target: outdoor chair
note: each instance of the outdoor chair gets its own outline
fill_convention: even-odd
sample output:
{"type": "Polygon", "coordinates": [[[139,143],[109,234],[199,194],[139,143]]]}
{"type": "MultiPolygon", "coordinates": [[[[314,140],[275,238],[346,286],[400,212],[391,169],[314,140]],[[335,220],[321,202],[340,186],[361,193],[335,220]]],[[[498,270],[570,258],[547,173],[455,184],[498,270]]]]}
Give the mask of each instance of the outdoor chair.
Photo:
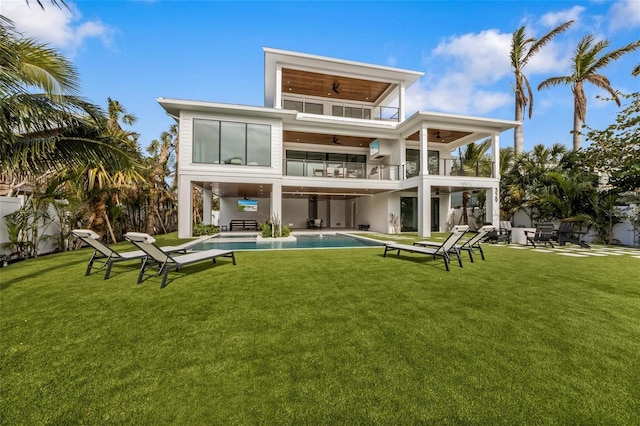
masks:
{"type": "Polygon", "coordinates": [[[191,264],[207,260],[211,260],[216,264],[216,258],[221,257],[231,257],[234,266],[236,263],[234,252],[230,250],[223,250],[213,249],[195,252],[179,255],[172,255],[155,244],[155,240],[150,234],[131,232],[124,235],[125,238],[148,255],[143,260],[138,277],[137,284],[141,283],[146,269],[155,266],[159,267],[157,275],[163,274],[161,288],[165,288],[168,275],[171,270],[177,270],[182,267],[191,264]]]}
{"type": "Polygon", "coordinates": [[[566,221],[560,223],[558,228],[555,232],[553,239],[558,242],[558,244],[562,246],[569,242],[580,246],[584,248],[590,249],[591,247],[586,243],[582,241],[579,233],[575,233],[573,230],[574,223],[566,221]]]}
{"type": "Polygon", "coordinates": [[[455,248],[456,243],[461,239],[469,227],[466,225],[459,225],[454,227],[447,239],[440,245],[424,247],[413,245],[394,243],[389,243],[385,245],[384,257],[386,257],[388,251],[397,251],[396,255],[400,256],[400,251],[405,251],[418,254],[425,254],[433,256],[434,260],[438,257],[441,257],[444,261],[446,270],[450,272],[449,265],[451,258],[449,255],[452,251],[457,256],[460,268],[462,264],[459,253],[455,248]]]}
{"type": "MultiPolygon", "coordinates": [[[[83,229],[76,229],[71,231],[74,236],[93,248],[94,252],[87,266],[85,276],[90,275],[94,262],[99,261],[102,265],[102,267],[107,266],[104,277],[105,280],[109,278],[113,264],[118,262],[138,259],[142,259],[148,255],[143,251],[118,252],[102,242],[98,234],[91,230],[83,229]]],[[[170,246],[161,248],[168,252],[183,253],[204,240],[210,238],[210,236],[204,236],[197,239],[178,246],[170,246]]]]}
{"type": "Polygon", "coordinates": [[[554,229],[553,224],[549,223],[542,223],[540,224],[536,224],[536,228],[535,231],[525,231],[526,241],[526,246],[530,243],[535,249],[536,243],[540,244],[549,245],[554,249],[553,241],[554,233],[554,229]]]}
{"type": "Polygon", "coordinates": [[[493,243],[505,242],[510,245],[511,240],[512,226],[510,221],[500,221],[500,225],[498,229],[492,229],[487,236],[486,241],[493,243]]]}
{"type": "MultiPolygon", "coordinates": [[[[476,232],[466,241],[462,244],[455,244],[450,251],[458,255],[463,251],[467,251],[469,253],[470,261],[474,263],[473,255],[477,249],[480,254],[483,261],[485,258],[481,243],[486,239],[490,232],[496,229],[491,225],[485,225],[476,232]]],[[[414,245],[425,247],[435,247],[440,245],[439,243],[428,241],[421,241],[417,242],[414,242],[414,245]]]]}

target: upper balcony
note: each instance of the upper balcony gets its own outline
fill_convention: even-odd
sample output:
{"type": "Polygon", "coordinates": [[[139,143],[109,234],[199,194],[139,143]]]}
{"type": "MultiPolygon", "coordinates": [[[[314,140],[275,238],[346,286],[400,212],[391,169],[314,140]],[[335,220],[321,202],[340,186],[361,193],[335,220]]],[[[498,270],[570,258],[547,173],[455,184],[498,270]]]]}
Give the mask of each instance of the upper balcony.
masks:
{"type": "Polygon", "coordinates": [[[265,107],[290,109],[311,114],[339,117],[345,117],[369,120],[404,121],[404,90],[412,85],[424,73],[388,67],[273,49],[265,48],[265,107]],[[295,106],[288,102],[299,102],[295,106]]]}
{"type": "MultiPolygon", "coordinates": [[[[418,165],[414,162],[408,162],[404,165],[372,164],[347,162],[286,159],[283,165],[284,176],[294,176],[324,178],[336,178],[380,180],[403,180],[420,175],[418,165]]],[[[429,176],[441,176],[481,178],[492,177],[492,168],[493,162],[489,160],[471,161],[454,158],[437,158],[429,162],[428,170],[429,176]]]]}

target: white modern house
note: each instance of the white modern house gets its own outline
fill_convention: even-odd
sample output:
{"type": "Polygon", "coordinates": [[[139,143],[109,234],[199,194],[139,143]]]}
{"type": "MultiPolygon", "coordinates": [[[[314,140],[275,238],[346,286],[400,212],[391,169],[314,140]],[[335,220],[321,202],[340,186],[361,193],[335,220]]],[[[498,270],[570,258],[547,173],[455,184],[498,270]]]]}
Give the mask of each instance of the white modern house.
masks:
{"type": "Polygon", "coordinates": [[[516,126],[518,122],[420,111],[406,117],[405,91],[423,75],[419,72],[268,48],[264,48],[265,84],[265,103],[263,107],[190,100],[159,98],[158,102],[179,124],[180,153],[178,167],[179,237],[191,237],[193,217],[192,187],[200,187],[205,192],[203,221],[209,224],[212,193],[220,197],[220,225],[228,226],[232,220],[254,220],[265,223],[272,216],[296,230],[321,223],[323,227],[350,230],[366,224],[372,231],[389,232],[392,214],[401,221],[403,231],[417,231],[420,236],[429,236],[432,231],[446,231],[452,192],[487,190],[486,221],[499,225],[499,135],[516,126]],[[455,156],[461,146],[491,139],[490,160],[482,164],[464,164],[455,156]]]}

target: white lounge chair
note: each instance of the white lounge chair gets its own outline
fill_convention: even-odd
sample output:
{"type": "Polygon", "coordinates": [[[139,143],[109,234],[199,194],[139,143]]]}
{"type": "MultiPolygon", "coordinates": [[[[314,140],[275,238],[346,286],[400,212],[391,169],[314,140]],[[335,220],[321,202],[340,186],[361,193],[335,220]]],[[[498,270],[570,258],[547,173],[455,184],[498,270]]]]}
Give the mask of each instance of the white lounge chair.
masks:
{"type": "Polygon", "coordinates": [[[153,237],[145,233],[130,232],[123,236],[147,255],[144,259],[140,270],[137,283],[141,283],[144,275],[145,270],[149,267],[158,266],[158,275],[163,274],[161,288],[165,287],[169,271],[178,269],[187,265],[207,260],[211,260],[216,263],[216,257],[231,257],[234,265],[236,264],[234,252],[230,250],[223,250],[213,249],[180,255],[172,255],[156,245],[153,237]]]}
{"type": "MultiPolygon", "coordinates": [[[[75,237],[94,248],[94,253],[87,266],[85,276],[90,275],[93,265],[96,260],[102,263],[102,267],[107,266],[104,278],[105,280],[109,278],[112,267],[114,263],[118,262],[138,259],[142,259],[148,255],[142,251],[118,252],[102,242],[98,234],[91,230],[83,229],[76,229],[71,231],[75,237]]],[[[205,240],[210,238],[210,236],[204,236],[178,246],[168,246],[161,248],[168,252],[180,252],[184,253],[197,244],[205,240]]]]}
{"type": "MultiPolygon", "coordinates": [[[[461,251],[468,251],[470,259],[472,263],[474,262],[473,253],[477,250],[480,252],[482,260],[485,260],[483,249],[480,244],[487,237],[489,233],[495,229],[493,225],[486,225],[482,227],[472,236],[468,240],[461,244],[456,244],[451,248],[458,256],[461,251]]],[[[420,241],[412,243],[415,245],[425,247],[433,247],[438,246],[441,244],[429,241],[420,241]]]]}
{"type": "Polygon", "coordinates": [[[460,240],[469,227],[466,225],[459,225],[454,227],[452,231],[446,240],[442,244],[434,246],[424,247],[413,245],[402,244],[394,243],[386,244],[385,247],[384,257],[386,257],[387,252],[396,250],[398,256],[401,250],[402,251],[421,254],[425,254],[433,256],[434,260],[438,257],[442,257],[444,261],[446,270],[449,271],[449,264],[451,260],[449,255],[452,250],[458,258],[459,264],[462,268],[461,260],[459,254],[455,248],[456,243],[460,240]]]}

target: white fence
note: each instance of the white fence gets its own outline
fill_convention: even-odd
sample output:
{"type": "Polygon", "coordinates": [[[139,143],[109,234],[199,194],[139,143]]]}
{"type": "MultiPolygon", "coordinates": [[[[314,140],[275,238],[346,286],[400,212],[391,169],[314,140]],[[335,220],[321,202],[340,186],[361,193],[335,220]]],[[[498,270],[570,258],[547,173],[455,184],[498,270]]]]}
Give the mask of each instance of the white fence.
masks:
{"type": "MultiPolygon", "coordinates": [[[[7,227],[5,216],[17,211],[24,205],[24,197],[12,197],[0,196],[0,255],[6,255],[10,254],[10,250],[2,248],[1,244],[8,243],[10,239],[7,227]]],[[[38,255],[54,252],[55,250],[54,238],[47,238],[58,235],[60,228],[60,222],[56,219],[52,219],[54,220],[47,223],[40,223],[39,232],[38,255]]],[[[54,218],[53,211],[50,212],[54,218]]]]}

